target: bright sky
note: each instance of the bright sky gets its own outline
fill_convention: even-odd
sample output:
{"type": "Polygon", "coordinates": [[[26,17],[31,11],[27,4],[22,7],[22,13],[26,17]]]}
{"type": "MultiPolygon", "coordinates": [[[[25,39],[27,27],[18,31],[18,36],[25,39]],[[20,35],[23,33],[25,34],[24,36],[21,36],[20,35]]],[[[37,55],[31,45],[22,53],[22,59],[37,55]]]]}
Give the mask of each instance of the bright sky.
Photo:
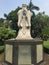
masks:
{"type": "MultiPolygon", "coordinates": [[[[30,0],[0,0],[0,18],[3,17],[4,17],[4,13],[8,14],[11,10],[15,10],[19,5],[21,8],[22,3],[24,3],[28,4],[30,0]]],[[[40,9],[38,12],[40,11],[42,11],[40,12],[45,11],[46,14],[49,15],[49,0],[32,0],[33,4],[39,7],[40,9]]],[[[37,14],[37,11],[35,11],[36,12],[37,14]]]]}

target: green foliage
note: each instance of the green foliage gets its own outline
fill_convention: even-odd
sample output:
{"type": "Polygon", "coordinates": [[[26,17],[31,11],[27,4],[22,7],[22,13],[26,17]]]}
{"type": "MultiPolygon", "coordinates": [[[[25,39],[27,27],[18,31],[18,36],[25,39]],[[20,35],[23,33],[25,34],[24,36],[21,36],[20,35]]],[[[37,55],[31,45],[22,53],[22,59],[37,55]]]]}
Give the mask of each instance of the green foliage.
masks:
{"type": "Polygon", "coordinates": [[[49,16],[47,15],[44,14],[46,13],[40,12],[36,15],[38,21],[42,26],[42,28],[46,26],[46,27],[49,26],[49,16]]]}
{"type": "Polygon", "coordinates": [[[12,22],[12,20],[8,21],[10,20],[4,20],[3,25],[4,23],[3,27],[7,28],[11,28],[12,22]]]}
{"type": "Polygon", "coordinates": [[[5,20],[2,18],[0,18],[0,22],[3,22],[5,20]]]}
{"type": "Polygon", "coordinates": [[[30,24],[32,24],[31,29],[32,37],[40,37],[42,32],[42,27],[40,22],[39,22],[37,17],[35,17],[32,23],[30,24]],[[32,31],[33,31],[33,32],[32,33],[32,31]]]}
{"type": "Polygon", "coordinates": [[[43,40],[47,40],[49,37],[49,27],[46,27],[42,29],[42,38],[43,40]]]}
{"type": "Polygon", "coordinates": [[[46,27],[42,29],[42,34],[47,34],[45,35],[49,36],[49,27],[46,27]]]}
{"type": "Polygon", "coordinates": [[[44,49],[43,48],[44,52],[47,52],[45,53],[49,54],[49,40],[45,41],[44,41],[43,45],[44,49]]]}
{"type": "Polygon", "coordinates": [[[17,21],[18,23],[18,17],[17,13],[20,8],[19,6],[18,8],[10,12],[8,15],[4,14],[4,16],[5,16],[7,20],[12,20],[12,27],[11,25],[12,29],[18,30],[17,21]]]}
{"type": "Polygon", "coordinates": [[[34,5],[33,6],[32,0],[30,0],[30,2],[28,6],[30,10],[33,14],[34,17],[35,15],[35,14],[33,10],[39,10],[39,7],[38,7],[34,5]]]}
{"type": "Polygon", "coordinates": [[[44,44],[43,44],[45,48],[48,48],[49,50],[49,39],[48,41],[44,41],[44,44]]]}
{"type": "Polygon", "coordinates": [[[37,37],[41,36],[40,37],[44,40],[48,40],[47,39],[49,36],[49,16],[47,14],[46,16],[44,12],[39,12],[36,16],[36,17],[32,25],[35,32],[34,32],[37,37]]]}
{"type": "Polygon", "coordinates": [[[0,46],[0,50],[3,50],[4,48],[4,46],[0,46]]]}
{"type": "Polygon", "coordinates": [[[3,40],[7,39],[14,38],[16,37],[16,31],[9,28],[0,27],[0,39],[2,40],[5,39],[3,40]]]}
{"type": "Polygon", "coordinates": [[[3,25],[3,23],[4,19],[2,18],[0,18],[0,27],[4,26],[3,25]]]}
{"type": "Polygon", "coordinates": [[[3,53],[4,51],[4,46],[0,46],[0,53],[3,53]]]}
{"type": "Polygon", "coordinates": [[[41,38],[44,40],[47,40],[49,36],[49,16],[48,15],[44,15],[46,14],[42,12],[40,13],[38,13],[37,17],[38,21],[41,25],[42,31],[41,36],[42,34],[41,38]]]}

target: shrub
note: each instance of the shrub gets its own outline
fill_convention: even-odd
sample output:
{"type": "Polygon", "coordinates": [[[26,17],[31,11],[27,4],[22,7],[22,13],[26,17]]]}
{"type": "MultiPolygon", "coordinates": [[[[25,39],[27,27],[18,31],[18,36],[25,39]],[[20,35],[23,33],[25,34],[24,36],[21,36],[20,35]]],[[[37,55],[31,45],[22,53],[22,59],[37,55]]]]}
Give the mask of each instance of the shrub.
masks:
{"type": "Polygon", "coordinates": [[[0,54],[4,52],[4,46],[0,46],[0,54]]]}
{"type": "Polygon", "coordinates": [[[48,53],[49,55],[49,40],[45,41],[44,42],[43,44],[44,48],[44,52],[48,53]]]}
{"type": "Polygon", "coordinates": [[[4,40],[12,38],[15,38],[16,36],[16,31],[9,28],[0,27],[0,40],[4,40]]]}

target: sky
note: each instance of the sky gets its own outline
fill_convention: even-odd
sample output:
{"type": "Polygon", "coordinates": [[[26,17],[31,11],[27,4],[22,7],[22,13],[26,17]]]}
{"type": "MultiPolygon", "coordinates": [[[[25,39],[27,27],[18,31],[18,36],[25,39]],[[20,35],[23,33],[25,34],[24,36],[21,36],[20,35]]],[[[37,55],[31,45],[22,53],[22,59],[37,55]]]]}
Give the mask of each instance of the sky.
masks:
{"type": "MultiPolygon", "coordinates": [[[[19,5],[21,7],[23,3],[29,4],[30,0],[0,0],[0,18],[4,18],[4,13],[8,14],[10,12],[13,10],[15,10],[19,5]]],[[[33,4],[39,7],[41,9],[39,11],[35,11],[36,15],[38,12],[42,12],[45,11],[45,14],[49,15],[49,0],[32,0],[33,4]]]]}

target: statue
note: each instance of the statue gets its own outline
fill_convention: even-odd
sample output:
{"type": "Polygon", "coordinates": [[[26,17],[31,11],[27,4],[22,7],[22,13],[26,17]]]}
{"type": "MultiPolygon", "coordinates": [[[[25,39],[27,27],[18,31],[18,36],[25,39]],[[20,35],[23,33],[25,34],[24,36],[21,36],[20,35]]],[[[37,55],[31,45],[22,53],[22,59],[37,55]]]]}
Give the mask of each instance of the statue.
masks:
{"type": "Polygon", "coordinates": [[[31,22],[30,23],[32,14],[30,11],[30,10],[27,9],[27,5],[26,4],[22,4],[22,10],[21,8],[18,12],[18,27],[22,29],[19,29],[19,30],[18,34],[17,39],[26,39],[26,37],[31,38],[30,32],[31,22]]]}
{"type": "Polygon", "coordinates": [[[27,27],[31,26],[30,19],[31,21],[32,12],[31,14],[30,10],[27,9],[27,5],[26,4],[22,4],[22,9],[18,11],[18,26],[25,27],[23,26],[27,27]]]}

